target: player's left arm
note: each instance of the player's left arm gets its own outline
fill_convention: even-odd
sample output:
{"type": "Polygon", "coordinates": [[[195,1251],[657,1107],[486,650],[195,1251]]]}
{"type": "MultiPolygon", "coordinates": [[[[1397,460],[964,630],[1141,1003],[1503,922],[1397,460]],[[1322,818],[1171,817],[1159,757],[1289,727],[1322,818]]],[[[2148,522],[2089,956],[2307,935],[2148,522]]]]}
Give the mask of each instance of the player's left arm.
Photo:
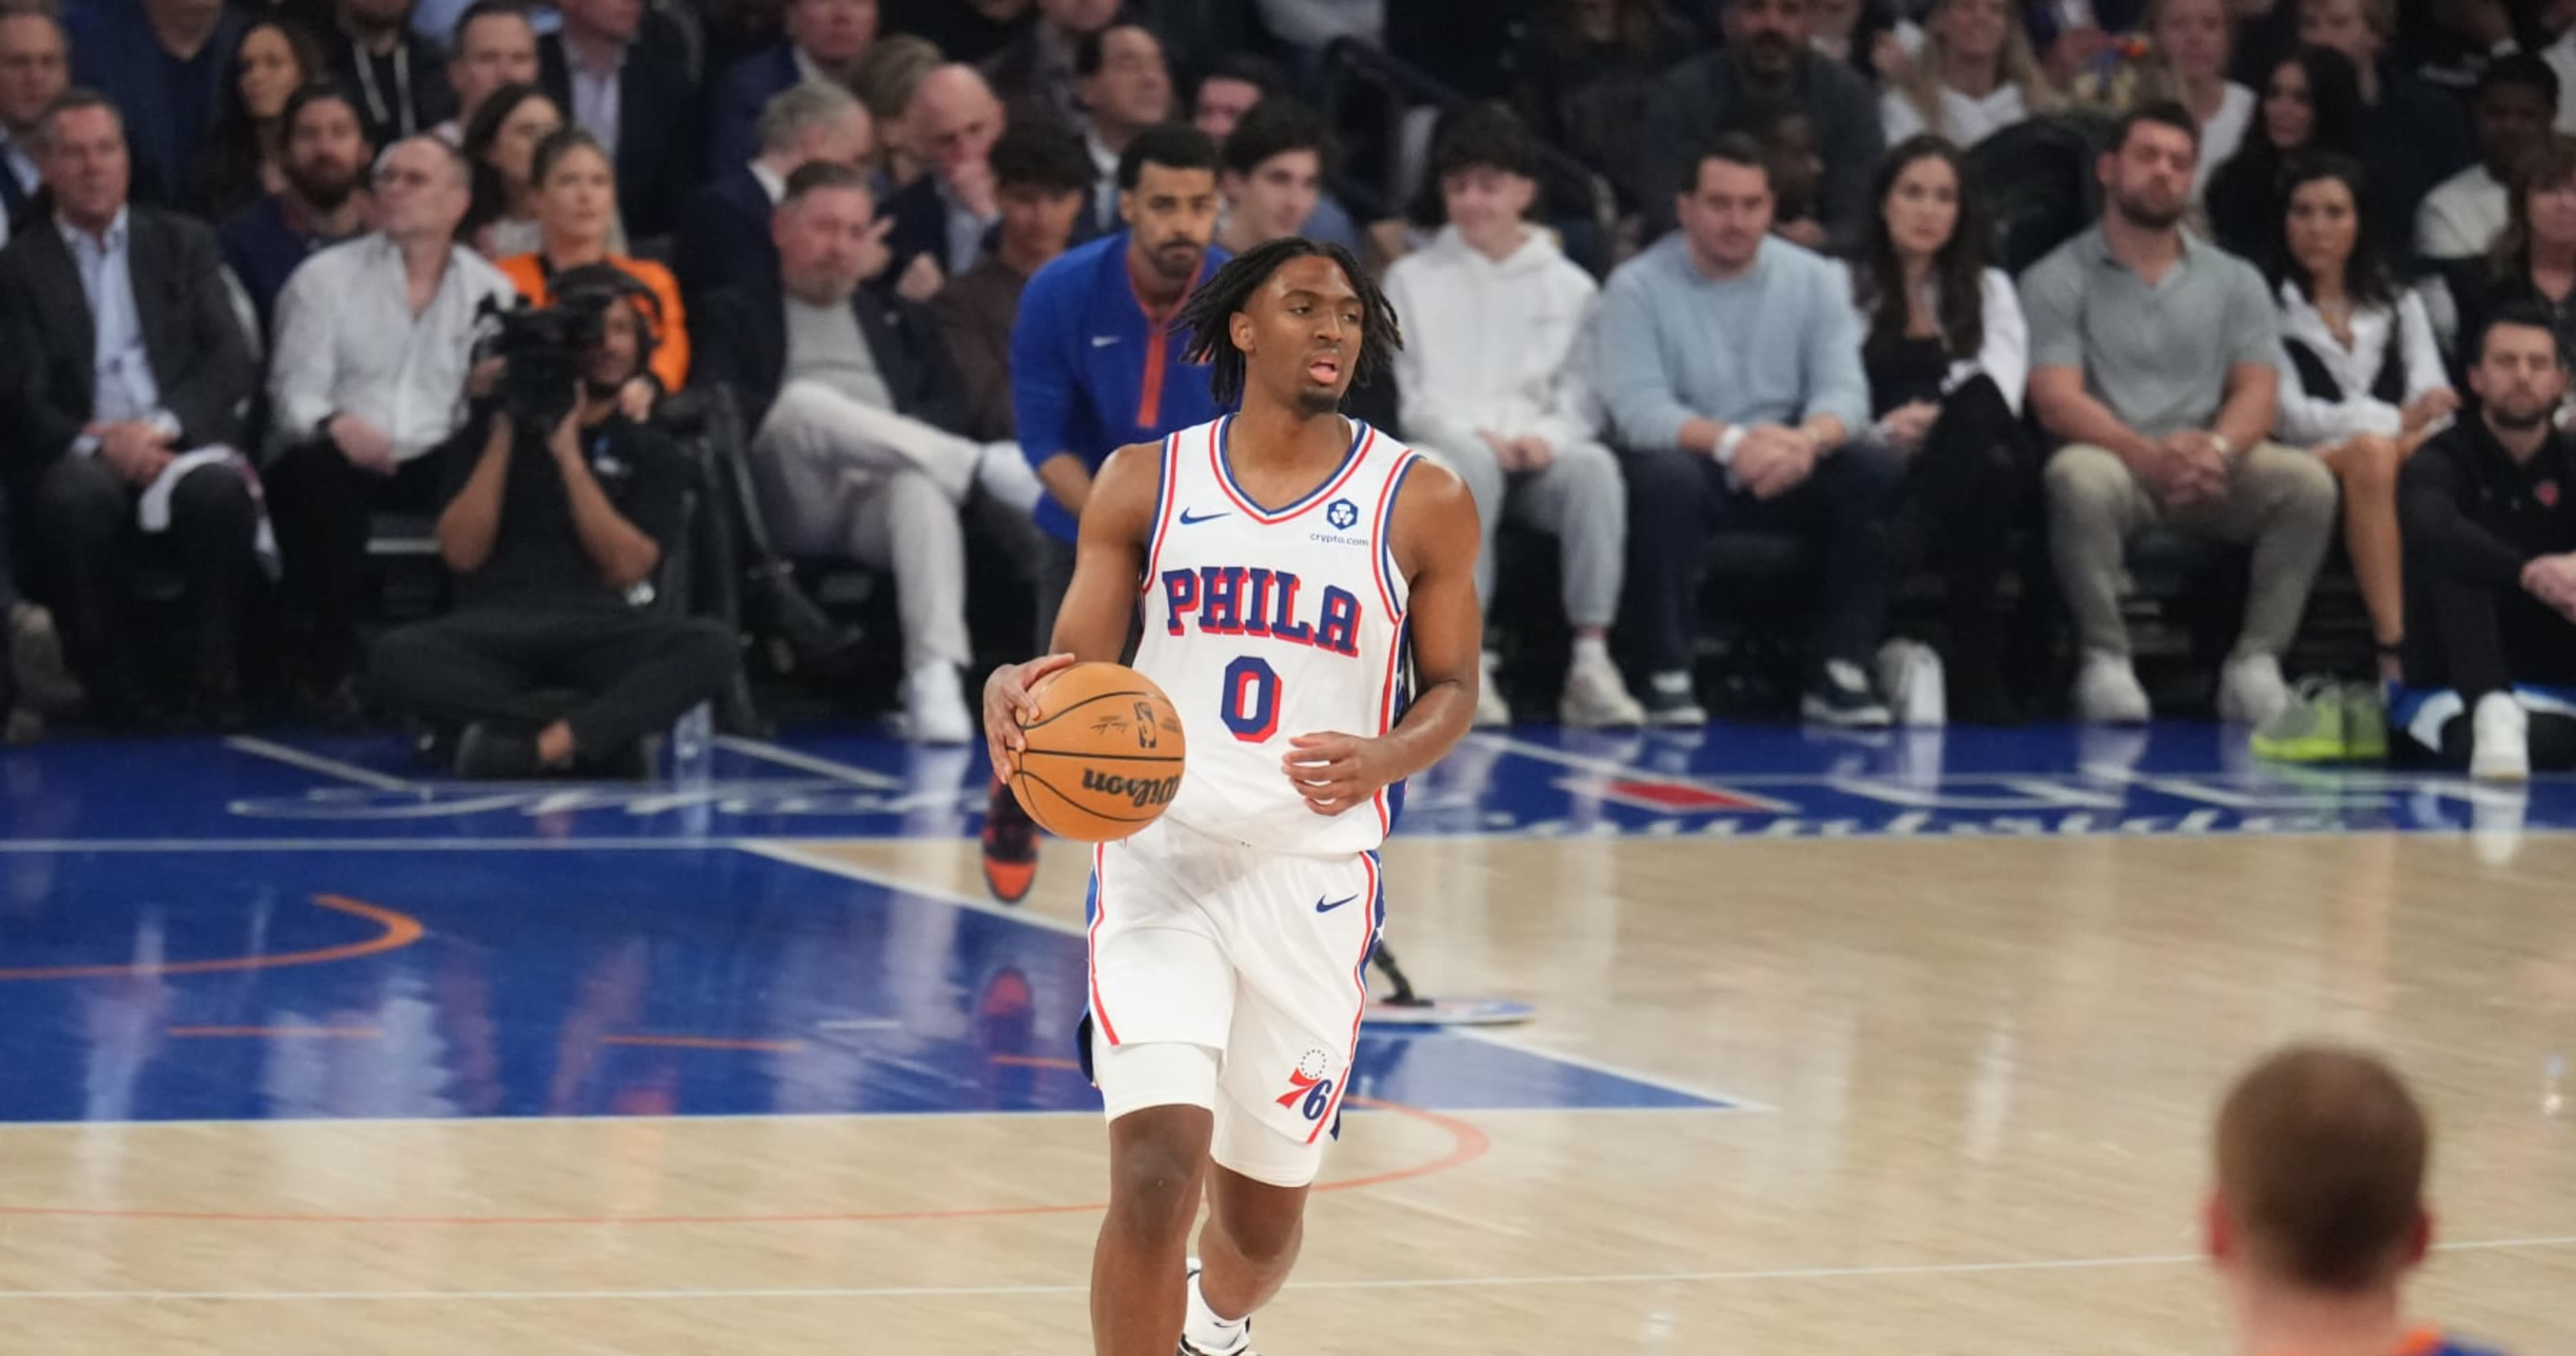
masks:
{"type": "Polygon", "coordinates": [[[1282,765],[1314,813],[1331,816],[1367,803],[1381,788],[1422,772],[1440,760],[1470,728],[1479,693],[1483,617],[1473,582],[1482,533],[1473,500],[1455,474],[1427,460],[1417,461],[1399,488],[1392,529],[1394,564],[1408,582],[1407,618],[1417,693],[1393,729],[1374,739],[1335,731],[1295,735],[1282,765]]]}

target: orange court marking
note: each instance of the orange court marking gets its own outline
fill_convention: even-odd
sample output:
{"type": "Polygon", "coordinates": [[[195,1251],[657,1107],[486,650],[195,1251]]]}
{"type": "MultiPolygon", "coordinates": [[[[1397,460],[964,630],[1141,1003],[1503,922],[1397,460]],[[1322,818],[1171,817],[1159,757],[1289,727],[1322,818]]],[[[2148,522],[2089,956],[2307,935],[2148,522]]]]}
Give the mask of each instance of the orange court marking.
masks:
{"type": "Polygon", "coordinates": [[[604,1045],[652,1047],[698,1050],[766,1052],[798,1052],[806,1048],[802,1040],[735,1039],[673,1035],[638,1034],[634,1035],[612,1035],[601,1038],[604,1045]]]}
{"type": "Polygon", "coordinates": [[[182,1026],[165,1028],[165,1036],[175,1038],[332,1039],[379,1039],[383,1034],[380,1028],[370,1027],[290,1026],[182,1026]]]}
{"type": "MultiPolygon", "coordinates": [[[[996,1218],[1102,1212],[1107,1202],[874,1212],[822,1212],[754,1215],[594,1216],[537,1217],[348,1215],[89,1208],[0,1205],[0,1217],[114,1219],[209,1223],[441,1226],[559,1226],[708,1225],[911,1222],[996,1218]]],[[[1489,1152],[1490,1139],[1479,1127],[1451,1115],[1352,1095],[1350,1102],[1438,1127],[1452,1136],[1452,1148],[1439,1158],[1377,1174],[1315,1185],[1317,1194],[1381,1186],[1445,1172],[1469,1164],[1489,1152]]],[[[1079,1069],[1072,1060],[996,1055],[994,1062],[1026,1067],[1079,1069]]]]}
{"type": "Polygon", "coordinates": [[[371,920],[384,929],[378,936],[361,942],[295,952],[164,963],[159,965],[117,964],[0,969],[0,982],[147,976],[169,976],[246,971],[338,962],[382,953],[410,946],[426,934],[423,925],[405,913],[343,896],[326,894],[312,896],[313,905],[371,920]]]}

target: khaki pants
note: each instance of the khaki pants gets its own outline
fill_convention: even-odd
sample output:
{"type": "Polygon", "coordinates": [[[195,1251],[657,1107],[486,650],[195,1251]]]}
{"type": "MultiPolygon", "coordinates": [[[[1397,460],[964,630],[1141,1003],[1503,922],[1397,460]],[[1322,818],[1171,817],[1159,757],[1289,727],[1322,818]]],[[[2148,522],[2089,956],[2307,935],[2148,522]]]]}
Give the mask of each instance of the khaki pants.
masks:
{"type": "Polygon", "coordinates": [[[2250,592],[2236,653],[2280,656],[2291,643],[2337,520],[2338,490],[2333,474],[2315,456],[2267,442],[2252,447],[2238,461],[2224,496],[2180,509],[2169,509],[2113,452],[2089,444],[2063,447],[2044,469],[2051,550],[2084,649],[2124,657],[2130,648],[2118,603],[2126,544],[2149,527],[2162,523],[2190,534],[2253,547],[2250,592]]]}

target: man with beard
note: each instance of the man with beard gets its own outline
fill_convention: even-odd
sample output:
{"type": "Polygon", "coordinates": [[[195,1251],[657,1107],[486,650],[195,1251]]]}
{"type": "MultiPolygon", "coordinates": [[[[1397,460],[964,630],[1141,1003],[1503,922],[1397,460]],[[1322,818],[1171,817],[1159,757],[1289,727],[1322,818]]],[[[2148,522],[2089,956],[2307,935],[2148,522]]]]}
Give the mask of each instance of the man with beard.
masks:
{"type": "Polygon", "coordinates": [[[2125,544],[2154,524],[2253,548],[2244,627],[2221,673],[2217,712],[2228,722],[2261,725],[2289,702],[2278,659],[2292,641],[2337,518],[2337,483],[2319,458],[2269,442],[2276,404],[2276,313],[2259,273],[2181,228],[2198,151],[2196,122],[2182,105],[2164,100],[2130,112],[2096,165],[2106,201],[2101,221],[2033,266],[2020,283],[2032,341],[2028,402],[2045,429],[2063,443],[2044,472],[2051,547],[2083,650],[2073,698],[2079,719],[2104,723],[2143,723],[2152,713],[2132,666],[2120,602],[2125,544]]]}
{"type": "Polygon", "coordinates": [[[1644,205],[1652,233],[1674,226],[1674,203],[1690,190],[1698,167],[1694,151],[1722,132],[1747,132],[1764,144],[1772,159],[1771,174],[1782,194],[1773,230],[1811,249],[1854,245],[1869,206],[1869,180],[1885,147],[1877,94],[1851,67],[1812,52],[1813,0],[1721,0],[1725,45],[1667,72],[1650,105],[1646,142],[1651,148],[1644,205]]]}
{"type": "Polygon", "coordinates": [[[226,261],[250,298],[264,334],[273,332],[271,323],[277,298],[296,269],[316,251],[354,237],[366,229],[369,203],[365,188],[372,153],[353,97],[339,85],[326,81],[306,85],[290,96],[281,116],[285,128],[282,167],[287,186],[238,211],[218,225],[217,236],[226,261]]]}
{"type": "Polygon", "coordinates": [[[463,725],[455,756],[458,775],[477,780],[588,772],[642,777],[650,770],[642,743],[731,682],[739,660],[734,634],[720,621],[676,616],[653,604],[655,575],[684,530],[692,466],[667,436],[622,414],[621,392],[647,366],[652,335],[639,310],[651,293],[611,264],[564,269],[551,280],[556,306],[598,313],[597,339],[573,358],[578,377],[569,412],[550,428],[518,427],[506,411],[482,410],[437,458],[445,472],[436,535],[442,559],[457,576],[458,609],[441,618],[388,633],[369,651],[369,686],[387,706],[463,725]]]}
{"type": "Polygon", "coordinates": [[[2406,545],[2407,638],[2403,688],[2392,705],[2392,722],[2423,751],[2482,780],[2523,780],[2535,767],[2556,770],[2576,765],[2576,572],[2576,456],[2551,419],[2568,387],[2567,355],[2558,347],[2548,311],[2528,303],[2501,308],[2481,336],[2468,377],[2481,408],[2424,445],[2401,472],[2400,509],[2406,545]]]}
{"type": "MultiPolygon", "coordinates": [[[[1101,464],[1122,445],[1157,442],[1172,433],[1211,421],[1220,412],[1209,387],[1205,362],[1192,362],[1175,316],[1202,278],[1231,257],[1212,243],[1218,208],[1218,148],[1205,134],[1185,125],[1162,125],[1139,132],[1120,156],[1116,178],[1122,230],[1072,249],[1038,271],[1024,291],[1010,349],[1018,439],[1046,489],[1034,513],[1048,540],[1039,561],[1037,644],[1046,648],[1073,571],[1078,522],[1101,464]]],[[[1034,883],[1035,827],[999,780],[995,782],[983,837],[985,881],[999,899],[1016,903],[1034,883]]]]}
{"type": "Polygon", "coordinates": [[[282,551],[289,606],[305,629],[303,697],[325,716],[353,715],[358,622],[371,511],[426,511],[436,503],[444,447],[462,423],[477,313],[486,299],[510,300],[516,291],[501,272],[454,238],[470,197],[468,168],[458,151],[427,135],[391,147],[375,171],[378,231],[318,253],[293,275],[279,300],[270,385],[274,425],[287,446],[265,475],[282,551]]]}
{"type": "Polygon", "coordinates": [[[2417,253],[2424,262],[2435,264],[2484,257],[2510,218],[2508,183],[2523,155],[2549,133],[2559,105],[2560,78],[2548,62],[2533,54],[2517,52],[2499,58],[2481,74],[2472,107],[2481,161],[2440,184],[2425,199],[2415,219],[2417,253]]]}

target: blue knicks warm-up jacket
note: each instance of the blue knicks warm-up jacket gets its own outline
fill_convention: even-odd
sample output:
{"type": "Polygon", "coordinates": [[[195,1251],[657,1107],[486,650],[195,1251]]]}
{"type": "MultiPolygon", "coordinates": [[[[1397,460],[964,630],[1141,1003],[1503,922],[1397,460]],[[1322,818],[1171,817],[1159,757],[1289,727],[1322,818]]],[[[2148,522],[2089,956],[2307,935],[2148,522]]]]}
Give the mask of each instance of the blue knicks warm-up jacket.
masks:
{"type": "MultiPolygon", "coordinates": [[[[1122,445],[1157,442],[1170,433],[1213,420],[1221,413],[1209,390],[1209,367],[1183,362],[1186,334],[1149,317],[1134,290],[1127,267],[1128,233],[1121,231],[1073,249],[1040,269],[1024,290],[1012,337],[1011,376],[1018,439],[1033,467],[1067,451],[1081,458],[1094,472],[1122,445]]],[[[1050,495],[1042,495],[1034,515],[1039,527],[1065,542],[1076,540],[1075,519],[1050,495]]],[[[1229,259],[1227,252],[1211,246],[1197,281],[1202,283],[1229,259]]]]}

